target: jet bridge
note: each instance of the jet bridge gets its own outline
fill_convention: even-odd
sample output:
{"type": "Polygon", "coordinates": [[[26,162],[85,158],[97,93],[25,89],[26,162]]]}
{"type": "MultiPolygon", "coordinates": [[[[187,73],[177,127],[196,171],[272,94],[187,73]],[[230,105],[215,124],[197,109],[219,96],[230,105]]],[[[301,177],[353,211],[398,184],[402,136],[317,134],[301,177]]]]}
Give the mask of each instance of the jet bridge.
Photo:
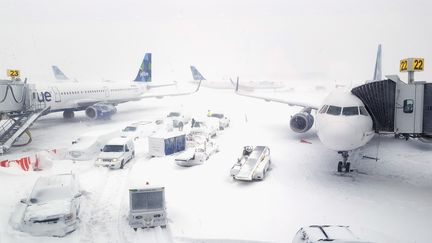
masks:
{"type": "MultiPolygon", "coordinates": [[[[402,82],[397,75],[386,76],[387,79],[368,83],[354,88],[350,91],[359,98],[365,105],[372,117],[375,131],[378,133],[393,133],[408,138],[408,137],[419,138],[425,142],[432,142],[432,83],[427,83],[423,81],[414,81],[413,73],[415,70],[415,61],[423,61],[423,59],[405,59],[401,61],[401,70],[408,70],[409,74],[409,78],[408,83],[402,82]]],[[[420,69],[423,70],[423,65],[420,69]]]]}
{"type": "Polygon", "coordinates": [[[394,132],[395,101],[395,97],[396,83],[393,81],[389,79],[385,80],[367,83],[358,87],[354,88],[351,92],[359,98],[365,105],[371,115],[373,119],[374,128],[376,132],[394,132]]]}
{"type": "Polygon", "coordinates": [[[46,107],[46,103],[38,100],[34,85],[28,84],[25,80],[24,82],[15,76],[10,80],[0,80],[0,154],[7,152],[17,139],[41,116],[49,112],[49,107],[46,107]]]}

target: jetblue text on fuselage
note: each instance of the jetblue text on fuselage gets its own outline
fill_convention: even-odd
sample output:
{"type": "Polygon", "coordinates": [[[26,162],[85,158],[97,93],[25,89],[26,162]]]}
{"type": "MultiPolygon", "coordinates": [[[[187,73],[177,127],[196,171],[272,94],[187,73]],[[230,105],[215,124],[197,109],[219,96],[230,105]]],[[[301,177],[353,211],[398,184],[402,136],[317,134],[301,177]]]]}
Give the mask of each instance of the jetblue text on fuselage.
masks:
{"type": "Polygon", "coordinates": [[[43,101],[50,102],[52,100],[52,96],[50,92],[47,91],[43,92],[37,93],[37,98],[39,102],[45,102],[43,101]]]}

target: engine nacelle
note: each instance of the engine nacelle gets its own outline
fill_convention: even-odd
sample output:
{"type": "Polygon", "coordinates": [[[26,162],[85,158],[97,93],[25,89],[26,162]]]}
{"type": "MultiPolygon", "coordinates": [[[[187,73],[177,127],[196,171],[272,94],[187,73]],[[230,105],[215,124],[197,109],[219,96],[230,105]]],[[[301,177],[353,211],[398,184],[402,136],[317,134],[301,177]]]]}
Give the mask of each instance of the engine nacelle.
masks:
{"type": "Polygon", "coordinates": [[[93,120],[100,119],[110,119],[112,115],[116,113],[117,111],[116,107],[113,105],[109,104],[105,104],[99,103],[101,104],[95,104],[91,106],[88,107],[85,111],[86,116],[93,120]]]}
{"type": "Polygon", "coordinates": [[[299,113],[298,113],[293,116],[292,117],[290,121],[290,126],[293,131],[299,133],[303,133],[307,131],[313,126],[314,120],[313,116],[309,113],[305,112],[301,112],[299,113]]]}

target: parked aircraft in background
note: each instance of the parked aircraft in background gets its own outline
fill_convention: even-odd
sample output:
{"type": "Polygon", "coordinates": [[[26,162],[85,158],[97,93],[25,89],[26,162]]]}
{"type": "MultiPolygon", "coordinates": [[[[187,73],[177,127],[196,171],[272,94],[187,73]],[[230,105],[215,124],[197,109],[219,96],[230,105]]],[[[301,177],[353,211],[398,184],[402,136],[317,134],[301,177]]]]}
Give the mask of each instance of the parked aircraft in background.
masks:
{"type": "MultiPolygon", "coordinates": [[[[192,83],[198,83],[199,81],[203,81],[202,83],[203,87],[205,87],[217,89],[234,89],[236,85],[230,78],[230,82],[222,80],[218,81],[207,81],[204,77],[198,70],[195,66],[190,66],[192,74],[193,79],[192,83]]],[[[267,81],[250,81],[246,84],[244,83],[240,85],[240,88],[244,90],[263,89],[275,89],[284,88],[285,86],[283,82],[267,81]]]]}
{"type": "Polygon", "coordinates": [[[52,69],[53,73],[56,80],[59,81],[72,81],[77,82],[77,80],[72,80],[67,77],[60,69],[60,68],[54,65],[53,64],[52,69]]]}
{"type": "Polygon", "coordinates": [[[205,87],[215,89],[234,89],[234,86],[227,80],[214,81],[210,81],[206,80],[200,72],[194,66],[190,66],[193,78],[193,82],[192,80],[191,83],[197,84],[200,82],[202,82],[202,86],[205,87]]]}
{"type": "MultiPolygon", "coordinates": [[[[84,83],[64,82],[52,84],[36,84],[31,98],[35,101],[50,107],[50,112],[63,112],[63,118],[73,118],[75,111],[85,110],[85,114],[92,119],[106,119],[116,113],[116,104],[147,98],[161,98],[165,96],[174,96],[191,94],[199,90],[199,83],[195,91],[179,92],[160,92],[159,88],[166,86],[172,86],[177,83],[165,84],[155,84],[151,83],[152,79],[151,64],[151,53],[146,53],[143,61],[133,82],[100,82],[84,83]]],[[[53,66],[54,73],[57,79],[64,80],[69,80],[57,67],[53,66]]]]}
{"type": "MultiPolygon", "coordinates": [[[[303,133],[309,130],[315,122],[317,134],[321,142],[328,148],[336,151],[342,155],[343,160],[338,162],[337,172],[350,172],[350,162],[348,162],[349,152],[365,145],[372,139],[375,133],[373,126],[373,121],[364,104],[359,98],[351,93],[351,90],[344,88],[337,88],[329,94],[319,106],[298,101],[294,101],[287,99],[280,99],[262,96],[251,93],[240,92],[239,87],[239,80],[237,79],[236,93],[240,95],[282,103],[292,106],[299,106],[304,108],[300,112],[292,116],[290,122],[290,126],[293,131],[299,133],[303,133]],[[313,109],[315,112],[315,120],[311,113],[313,109]]],[[[377,56],[373,81],[381,80],[381,46],[379,46],[377,56]]]]}

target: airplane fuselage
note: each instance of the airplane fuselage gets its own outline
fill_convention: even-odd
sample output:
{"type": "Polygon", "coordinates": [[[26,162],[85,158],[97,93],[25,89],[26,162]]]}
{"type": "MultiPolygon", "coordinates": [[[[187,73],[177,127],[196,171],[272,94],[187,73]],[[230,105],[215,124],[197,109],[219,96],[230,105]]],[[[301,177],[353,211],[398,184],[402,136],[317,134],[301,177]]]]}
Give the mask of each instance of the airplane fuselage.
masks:
{"type": "Polygon", "coordinates": [[[145,92],[146,88],[145,84],[141,84],[137,82],[111,82],[79,83],[67,83],[45,84],[36,84],[31,97],[33,103],[45,103],[46,105],[51,107],[51,112],[69,110],[67,109],[80,110],[84,109],[90,105],[101,102],[115,104],[133,100],[138,100],[141,95],[145,92]]]}

